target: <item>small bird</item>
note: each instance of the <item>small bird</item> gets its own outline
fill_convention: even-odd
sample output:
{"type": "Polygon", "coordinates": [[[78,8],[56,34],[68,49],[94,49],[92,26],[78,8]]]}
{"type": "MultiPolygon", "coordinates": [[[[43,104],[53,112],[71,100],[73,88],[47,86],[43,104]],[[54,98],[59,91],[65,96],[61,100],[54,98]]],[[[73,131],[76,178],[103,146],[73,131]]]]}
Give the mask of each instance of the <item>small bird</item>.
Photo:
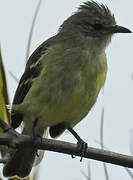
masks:
{"type": "MultiPolygon", "coordinates": [[[[132,33],[129,29],[117,25],[114,17],[111,13],[107,6],[91,1],[87,1],[81,5],[75,13],[66,20],[61,25],[57,34],[41,44],[30,57],[26,65],[25,71],[21,78],[15,94],[11,114],[11,124],[14,129],[20,125],[22,121],[24,122],[23,134],[32,135],[33,131],[34,122],[37,121],[35,128],[35,133],[41,136],[49,129],[49,133],[52,138],[54,138],[62,134],[66,129],[70,130],[86,116],[96,101],[100,90],[103,86],[106,78],[107,66],[105,50],[111,39],[113,34],[118,33],[132,33]]],[[[13,156],[5,165],[3,171],[4,176],[8,177],[17,176],[21,178],[27,177],[31,171],[36,154],[36,150],[33,148],[26,147],[17,149],[13,156]]]]}

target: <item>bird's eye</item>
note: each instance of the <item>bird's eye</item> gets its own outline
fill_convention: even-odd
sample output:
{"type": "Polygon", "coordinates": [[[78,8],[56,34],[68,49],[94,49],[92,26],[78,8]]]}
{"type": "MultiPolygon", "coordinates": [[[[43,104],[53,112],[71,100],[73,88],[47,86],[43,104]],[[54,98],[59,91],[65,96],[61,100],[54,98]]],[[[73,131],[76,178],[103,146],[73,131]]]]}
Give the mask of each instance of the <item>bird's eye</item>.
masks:
{"type": "Polygon", "coordinates": [[[104,27],[100,24],[93,24],[92,27],[96,30],[100,30],[104,27]]]}

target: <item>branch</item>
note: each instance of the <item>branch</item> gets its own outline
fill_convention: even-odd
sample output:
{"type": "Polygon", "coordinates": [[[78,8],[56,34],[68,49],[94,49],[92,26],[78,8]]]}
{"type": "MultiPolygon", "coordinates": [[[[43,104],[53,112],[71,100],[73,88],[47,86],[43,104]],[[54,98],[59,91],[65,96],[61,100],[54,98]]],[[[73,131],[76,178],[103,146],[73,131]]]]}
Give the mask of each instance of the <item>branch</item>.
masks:
{"type": "MultiPolygon", "coordinates": [[[[34,139],[29,135],[19,134],[8,125],[0,118],[0,125],[3,129],[5,132],[0,134],[0,144],[9,146],[9,149],[14,149],[22,147],[27,147],[32,146],[37,148],[38,149],[51,151],[68,154],[70,155],[81,156],[81,153],[77,145],[77,144],[70,143],[62,141],[49,139],[37,137],[34,139]]],[[[133,168],[133,157],[131,156],[121,154],[105,150],[101,149],[94,148],[92,147],[88,147],[86,153],[86,155],[84,155],[84,158],[92,159],[113,164],[131,168],[133,168]]],[[[1,160],[0,162],[2,163],[6,163],[11,157],[10,158],[9,153],[7,153],[8,156],[3,159],[3,161],[1,160]]]]}

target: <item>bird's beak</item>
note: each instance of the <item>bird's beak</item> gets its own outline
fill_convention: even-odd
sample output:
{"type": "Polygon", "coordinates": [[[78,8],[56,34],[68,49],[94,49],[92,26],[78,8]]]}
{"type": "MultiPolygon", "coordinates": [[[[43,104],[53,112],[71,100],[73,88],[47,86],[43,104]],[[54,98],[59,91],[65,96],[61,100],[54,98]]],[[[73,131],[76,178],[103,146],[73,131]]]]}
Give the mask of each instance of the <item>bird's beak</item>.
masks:
{"type": "Polygon", "coordinates": [[[113,26],[110,28],[110,29],[112,33],[131,33],[133,32],[128,29],[124,27],[117,25],[113,26]]]}

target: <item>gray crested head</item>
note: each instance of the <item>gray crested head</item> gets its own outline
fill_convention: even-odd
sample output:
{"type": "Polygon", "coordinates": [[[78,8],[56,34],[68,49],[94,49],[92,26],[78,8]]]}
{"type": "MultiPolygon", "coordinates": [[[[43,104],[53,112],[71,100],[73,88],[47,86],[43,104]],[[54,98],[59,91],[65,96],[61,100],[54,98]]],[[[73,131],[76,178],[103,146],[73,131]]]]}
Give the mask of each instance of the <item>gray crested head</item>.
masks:
{"type": "Polygon", "coordinates": [[[114,16],[108,8],[108,7],[102,4],[97,3],[93,1],[88,1],[86,2],[85,2],[79,7],[77,12],[75,13],[65,21],[64,22],[60,28],[59,32],[64,32],[71,33],[71,31],[79,33],[86,37],[92,37],[98,39],[96,38],[100,38],[104,39],[104,37],[109,38],[115,33],[130,33],[131,31],[126,28],[116,25],[116,22],[114,16]]]}

